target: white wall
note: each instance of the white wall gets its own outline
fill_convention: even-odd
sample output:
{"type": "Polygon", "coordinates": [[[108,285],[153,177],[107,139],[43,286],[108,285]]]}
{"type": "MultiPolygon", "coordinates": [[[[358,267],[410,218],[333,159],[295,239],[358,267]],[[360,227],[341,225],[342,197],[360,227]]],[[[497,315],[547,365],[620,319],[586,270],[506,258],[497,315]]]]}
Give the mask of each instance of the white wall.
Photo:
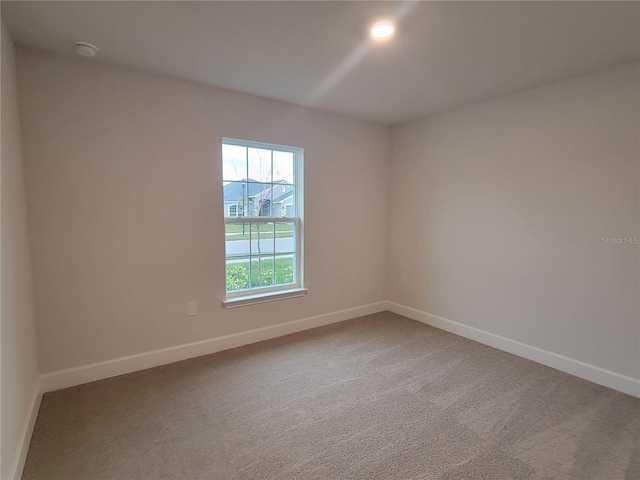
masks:
{"type": "Polygon", "coordinates": [[[633,237],[639,234],[638,64],[629,65],[524,92],[394,128],[390,146],[389,128],[317,111],[79,59],[62,58],[27,49],[17,49],[26,175],[42,371],[48,372],[289,321],[382,300],[386,296],[390,300],[636,378],[640,378],[638,245],[604,245],[601,237],[633,237]],[[305,147],[307,284],[312,292],[304,298],[227,311],[220,308],[224,287],[220,138],[225,136],[305,147]],[[199,316],[187,318],[183,309],[187,300],[199,301],[199,316]],[[400,287],[401,275],[408,276],[409,287],[400,287]]]}
{"type": "Polygon", "coordinates": [[[602,237],[639,237],[639,184],[640,134],[639,64],[631,64],[498,99],[394,128],[392,132],[388,300],[636,378],[640,378],[639,245],[604,243],[602,237]],[[402,275],[408,276],[408,287],[401,287],[402,275]]]}
{"type": "Polygon", "coordinates": [[[9,479],[13,469],[17,467],[17,457],[20,453],[20,441],[29,416],[38,369],[37,349],[29,246],[19,117],[14,46],[3,22],[1,28],[1,201],[1,311],[0,344],[1,396],[0,404],[1,434],[0,478],[9,479]]]}
{"type": "Polygon", "coordinates": [[[43,373],[252,329],[384,300],[389,129],[382,126],[250,96],[96,63],[90,60],[61,58],[30,50],[17,49],[28,202],[32,243],[40,357],[43,373]],[[225,287],[220,145],[222,136],[304,147],[305,151],[306,285],[311,290],[307,297],[229,310],[220,309],[225,287]],[[198,316],[185,317],[185,301],[198,301],[198,316]]]}

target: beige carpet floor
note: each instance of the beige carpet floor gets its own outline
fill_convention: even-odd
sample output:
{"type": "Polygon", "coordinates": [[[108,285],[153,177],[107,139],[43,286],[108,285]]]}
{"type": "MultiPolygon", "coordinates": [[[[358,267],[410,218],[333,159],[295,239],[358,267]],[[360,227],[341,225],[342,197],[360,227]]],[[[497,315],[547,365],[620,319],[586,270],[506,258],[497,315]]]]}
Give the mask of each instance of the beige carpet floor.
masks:
{"type": "Polygon", "coordinates": [[[384,312],[220,353],[46,394],[43,398],[25,468],[23,479],[256,479],[567,479],[640,480],[640,400],[393,314],[384,312]]]}

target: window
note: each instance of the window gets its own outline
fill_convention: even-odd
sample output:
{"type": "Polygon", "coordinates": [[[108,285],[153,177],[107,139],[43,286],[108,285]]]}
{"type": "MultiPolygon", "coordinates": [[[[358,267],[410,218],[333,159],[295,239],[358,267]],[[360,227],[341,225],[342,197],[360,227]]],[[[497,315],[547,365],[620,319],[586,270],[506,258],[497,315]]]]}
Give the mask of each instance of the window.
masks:
{"type": "Polygon", "coordinates": [[[302,229],[303,197],[303,150],[299,148],[223,138],[222,149],[224,208],[225,220],[226,299],[224,307],[237,306],[246,300],[252,304],[253,300],[268,301],[281,297],[302,295],[306,292],[303,287],[302,229]]]}

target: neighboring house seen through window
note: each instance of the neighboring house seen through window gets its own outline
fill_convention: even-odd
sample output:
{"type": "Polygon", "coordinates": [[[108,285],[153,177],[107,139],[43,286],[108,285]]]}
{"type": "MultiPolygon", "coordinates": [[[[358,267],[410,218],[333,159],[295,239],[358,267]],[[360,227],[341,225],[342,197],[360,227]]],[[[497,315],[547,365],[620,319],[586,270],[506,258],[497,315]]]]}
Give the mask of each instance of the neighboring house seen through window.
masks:
{"type": "Polygon", "coordinates": [[[302,175],[303,150],[299,148],[224,138],[222,143],[223,187],[225,220],[226,282],[227,299],[257,295],[279,294],[303,289],[302,260],[302,175]]]}

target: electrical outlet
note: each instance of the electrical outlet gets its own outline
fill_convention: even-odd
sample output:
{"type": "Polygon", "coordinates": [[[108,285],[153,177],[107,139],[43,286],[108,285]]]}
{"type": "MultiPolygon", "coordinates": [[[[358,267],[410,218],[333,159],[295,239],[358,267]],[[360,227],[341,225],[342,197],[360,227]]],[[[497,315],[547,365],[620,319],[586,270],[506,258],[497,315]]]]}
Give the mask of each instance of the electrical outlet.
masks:
{"type": "Polygon", "coordinates": [[[191,302],[187,302],[186,311],[187,316],[193,316],[197,315],[197,302],[193,301],[191,302]]]}
{"type": "Polygon", "coordinates": [[[402,286],[407,287],[408,285],[408,277],[403,275],[401,279],[401,282],[402,286]]]}

